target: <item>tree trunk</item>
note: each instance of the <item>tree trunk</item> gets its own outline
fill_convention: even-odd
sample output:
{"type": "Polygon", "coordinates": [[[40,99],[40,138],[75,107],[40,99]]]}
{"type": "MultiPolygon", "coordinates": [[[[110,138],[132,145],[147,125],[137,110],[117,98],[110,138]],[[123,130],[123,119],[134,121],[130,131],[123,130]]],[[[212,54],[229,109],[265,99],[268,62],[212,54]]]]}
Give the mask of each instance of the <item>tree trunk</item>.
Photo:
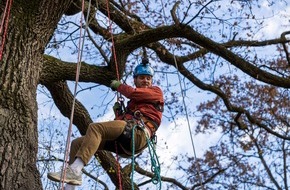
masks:
{"type": "MultiPolygon", "coordinates": [[[[40,73],[42,66],[42,57],[46,46],[60,18],[70,1],[19,1],[15,0],[13,2],[9,19],[5,45],[2,60],[0,60],[0,133],[0,189],[18,190],[37,189],[42,189],[39,173],[36,166],[37,151],[38,145],[37,116],[37,111],[36,92],[40,73]]],[[[0,7],[1,19],[3,15],[6,1],[0,1],[0,7]]],[[[0,44],[4,41],[0,37],[0,44]]]]}
{"type": "Polygon", "coordinates": [[[32,39],[31,32],[29,28],[25,31],[19,31],[11,20],[9,23],[10,27],[7,43],[5,45],[5,50],[3,59],[1,62],[1,79],[0,86],[1,90],[0,97],[0,128],[1,132],[0,141],[0,145],[1,189],[40,189],[41,186],[39,174],[36,167],[37,145],[37,114],[36,93],[37,83],[40,67],[41,54],[39,44],[32,39]]]}

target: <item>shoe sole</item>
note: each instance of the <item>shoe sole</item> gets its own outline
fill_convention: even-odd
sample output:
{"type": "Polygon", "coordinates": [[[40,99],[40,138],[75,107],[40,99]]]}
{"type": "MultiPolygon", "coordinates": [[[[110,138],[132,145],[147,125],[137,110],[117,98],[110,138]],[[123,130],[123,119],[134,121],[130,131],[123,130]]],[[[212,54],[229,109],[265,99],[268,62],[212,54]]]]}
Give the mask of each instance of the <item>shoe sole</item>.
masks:
{"type": "MultiPolygon", "coordinates": [[[[71,180],[65,179],[63,180],[65,184],[66,183],[72,185],[78,185],[78,186],[82,184],[82,182],[75,180],[71,180]]],[[[47,175],[48,179],[52,180],[53,181],[58,182],[62,181],[60,178],[49,175],[47,175]]]]}

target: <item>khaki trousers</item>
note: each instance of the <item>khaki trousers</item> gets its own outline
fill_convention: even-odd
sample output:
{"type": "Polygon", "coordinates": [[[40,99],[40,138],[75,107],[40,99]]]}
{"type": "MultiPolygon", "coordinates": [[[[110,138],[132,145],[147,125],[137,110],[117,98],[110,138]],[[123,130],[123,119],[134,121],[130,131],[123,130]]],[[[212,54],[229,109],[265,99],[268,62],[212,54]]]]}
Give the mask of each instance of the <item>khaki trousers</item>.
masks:
{"type": "MultiPolygon", "coordinates": [[[[115,140],[122,134],[126,125],[126,121],[120,120],[115,120],[113,121],[104,122],[96,123],[91,123],[88,128],[85,136],[75,139],[71,142],[71,146],[69,164],[72,164],[76,157],[80,157],[86,166],[90,160],[95,153],[100,150],[105,150],[113,152],[116,152],[115,140]]],[[[137,126],[135,129],[134,141],[135,147],[135,154],[140,153],[147,145],[146,136],[144,131],[137,126]]],[[[132,150],[124,150],[123,146],[118,143],[118,154],[124,157],[128,157],[132,154],[132,150]]],[[[132,140],[130,143],[130,147],[132,147],[132,140]]]]}

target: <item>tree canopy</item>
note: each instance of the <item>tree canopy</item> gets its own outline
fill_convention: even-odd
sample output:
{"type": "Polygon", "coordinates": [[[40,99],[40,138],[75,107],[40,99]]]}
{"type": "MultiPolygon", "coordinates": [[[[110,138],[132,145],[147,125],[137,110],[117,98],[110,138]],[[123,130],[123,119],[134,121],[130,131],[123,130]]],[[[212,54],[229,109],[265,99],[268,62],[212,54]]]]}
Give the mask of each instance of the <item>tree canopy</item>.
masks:
{"type": "MultiPolygon", "coordinates": [[[[289,41],[289,3],[283,0],[273,1],[262,0],[250,1],[217,1],[213,0],[181,1],[170,0],[166,1],[118,1],[108,0],[92,1],[64,0],[60,2],[49,0],[32,1],[14,0],[7,14],[7,1],[0,1],[1,19],[0,41],[3,45],[0,73],[0,127],[2,136],[0,142],[1,189],[40,189],[53,186],[42,184],[41,179],[45,178],[42,165],[48,158],[52,163],[54,145],[50,144],[44,147],[50,157],[37,156],[40,147],[38,141],[39,125],[37,112],[41,105],[37,105],[37,89],[43,89],[48,95],[64,117],[70,118],[71,110],[74,97],[70,84],[76,80],[77,66],[81,63],[78,82],[87,85],[82,91],[88,91],[94,88],[104,95],[100,104],[104,113],[111,109],[108,105],[114,101],[113,92],[108,88],[111,80],[118,79],[130,84],[132,70],[141,60],[146,55],[155,70],[154,82],[163,89],[166,100],[163,123],[159,130],[169,130],[164,125],[174,124],[173,134],[179,128],[185,128],[186,120],[195,123],[189,126],[194,138],[201,135],[210,140],[213,134],[220,133],[220,139],[200,156],[185,154],[172,155],[168,162],[175,164],[161,163],[161,167],[167,165],[170,169],[165,173],[161,173],[162,189],[289,189],[289,108],[289,90],[290,85],[289,72],[290,59],[288,49],[289,41]]],[[[104,151],[97,153],[97,158],[103,170],[117,189],[119,184],[117,173],[118,165],[113,154],[104,151]]],[[[83,136],[88,126],[94,119],[85,103],[78,99],[75,106],[73,124],[83,136]]],[[[148,160],[147,156],[136,157],[136,172],[141,176],[139,180],[134,180],[136,190],[148,185],[144,179],[151,178],[153,174],[146,166],[148,160]]],[[[130,189],[130,165],[124,162],[121,169],[123,189],[130,189]]],[[[94,183],[99,183],[104,190],[109,185],[93,177],[92,172],[86,172],[94,183]]],[[[197,146],[201,146],[206,142],[199,142],[197,146]]],[[[65,130],[59,127],[58,131],[65,130]]]]}

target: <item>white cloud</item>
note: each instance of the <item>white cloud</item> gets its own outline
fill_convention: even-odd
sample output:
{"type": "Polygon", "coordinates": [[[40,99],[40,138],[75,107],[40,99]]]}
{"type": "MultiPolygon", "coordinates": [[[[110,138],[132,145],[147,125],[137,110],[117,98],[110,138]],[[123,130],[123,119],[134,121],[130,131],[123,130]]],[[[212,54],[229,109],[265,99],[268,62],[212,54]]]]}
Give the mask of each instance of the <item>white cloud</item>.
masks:
{"type": "MultiPolygon", "coordinates": [[[[202,157],[205,152],[210,146],[215,145],[221,136],[221,132],[219,131],[213,134],[202,134],[194,135],[193,132],[190,134],[187,120],[184,118],[179,120],[179,126],[176,127],[174,123],[170,123],[167,127],[167,123],[163,123],[157,133],[158,137],[158,142],[157,151],[161,153],[160,156],[161,161],[165,161],[167,159],[180,154],[186,154],[186,153],[190,156],[195,157],[195,153],[197,157],[202,157]],[[190,136],[192,134],[193,144],[190,136]]],[[[194,128],[197,126],[196,121],[192,120],[191,119],[190,124],[191,131],[194,131],[194,128]]]]}
{"type": "Polygon", "coordinates": [[[259,34],[260,37],[265,38],[276,38],[280,37],[281,33],[285,31],[289,25],[290,10],[290,6],[285,6],[285,4],[280,2],[272,6],[268,6],[268,2],[266,0],[262,5],[261,17],[267,18],[264,22],[264,26],[259,34]]]}

